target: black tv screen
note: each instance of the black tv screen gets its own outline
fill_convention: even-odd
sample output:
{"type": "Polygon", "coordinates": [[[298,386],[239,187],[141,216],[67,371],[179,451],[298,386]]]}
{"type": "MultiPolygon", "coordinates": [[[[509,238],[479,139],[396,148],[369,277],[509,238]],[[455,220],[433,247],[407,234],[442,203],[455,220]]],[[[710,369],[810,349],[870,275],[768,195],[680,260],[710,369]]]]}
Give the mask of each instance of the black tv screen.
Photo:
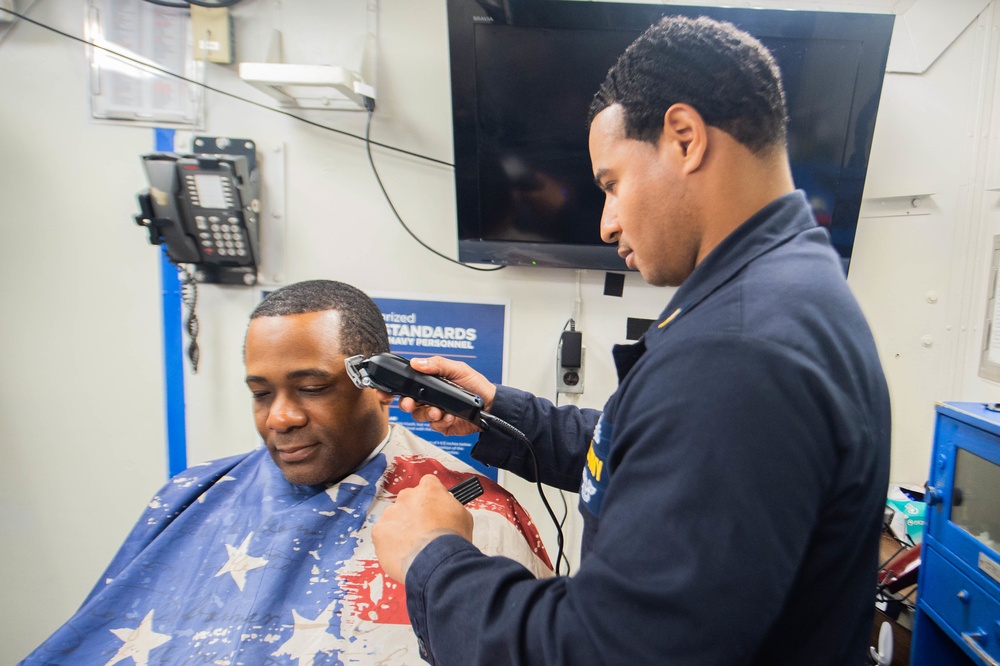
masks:
{"type": "Polygon", "coordinates": [[[589,104],[611,65],[632,41],[663,15],[707,16],[731,22],[757,37],[772,51],[781,69],[789,113],[789,149],[795,185],[806,192],[819,224],[827,228],[846,268],[851,256],[894,16],[890,15],[546,0],[448,0],[459,255],[462,262],[627,270],[615,247],[601,242],[599,228],[604,196],[594,185],[589,156],[587,116],[589,104]]]}

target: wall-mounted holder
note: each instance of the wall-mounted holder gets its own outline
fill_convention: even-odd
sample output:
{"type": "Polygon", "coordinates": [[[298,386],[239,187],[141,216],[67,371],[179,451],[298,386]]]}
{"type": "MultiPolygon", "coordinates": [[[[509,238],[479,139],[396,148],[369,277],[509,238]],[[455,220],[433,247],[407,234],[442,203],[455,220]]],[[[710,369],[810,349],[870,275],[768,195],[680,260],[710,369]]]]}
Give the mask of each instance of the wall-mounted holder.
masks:
{"type": "Polygon", "coordinates": [[[338,66],[326,65],[298,65],[278,63],[240,63],[239,74],[242,79],[277,100],[280,106],[290,108],[365,111],[363,97],[375,98],[374,88],[363,80],[359,73],[338,66]]]}
{"type": "Polygon", "coordinates": [[[273,31],[266,62],[242,62],[239,66],[239,75],[243,80],[277,100],[280,107],[308,109],[360,111],[367,110],[366,99],[374,100],[376,96],[374,83],[375,59],[375,47],[377,35],[377,0],[367,0],[368,23],[362,64],[358,71],[336,65],[314,64],[291,64],[283,62],[280,31],[273,31]]]}

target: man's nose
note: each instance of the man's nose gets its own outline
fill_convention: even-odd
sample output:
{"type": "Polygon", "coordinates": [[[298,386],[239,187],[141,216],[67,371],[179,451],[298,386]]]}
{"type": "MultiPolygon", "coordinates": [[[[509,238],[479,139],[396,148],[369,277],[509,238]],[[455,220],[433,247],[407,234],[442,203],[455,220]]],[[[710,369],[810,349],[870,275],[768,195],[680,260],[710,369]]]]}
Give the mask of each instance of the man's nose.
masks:
{"type": "Polygon", "coordinates": [[[272,430],[278,432],[285,432],[294,428],[302,426],[306,423],[306,417],[304,411],[293,401],[284,396],[278,395],[271,405],[266,422],[267,427],[272,430]]]}
{"type": "Polygon", "coordinates": [[[600,232],[602,240],[606,243],[617,243],[621,234],[621,229],[618,223],[615,206],[610,198],[605,200],[600,226],[600,232]]]}

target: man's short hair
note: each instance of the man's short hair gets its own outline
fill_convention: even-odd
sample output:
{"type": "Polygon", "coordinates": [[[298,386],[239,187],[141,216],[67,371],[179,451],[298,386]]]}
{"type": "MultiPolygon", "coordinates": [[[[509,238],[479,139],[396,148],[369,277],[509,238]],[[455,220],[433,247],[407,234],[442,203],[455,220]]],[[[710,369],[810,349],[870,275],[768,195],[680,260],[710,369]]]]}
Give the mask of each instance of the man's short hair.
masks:
{"type": "Polygon", "coordinates": [[[389,351],[389,341],[383,316],[377,305],[362,291],[345,283],[329,280],[311,280],[284,286],[267,295],[251,314],[250,318],[282,316],[328,311],[340,312],[340,352],[346,356],[361,354],[366,357],[389,351]]]}
{"type": "Polygon", "coordinates": [[[708,125],[722,130],[756,154],[770,147],[785,145],[788,119],[780,72],[772,55],[758,40],[731,24],[702,17],[695,19],[668,15],[653,25],[628,47],[608,73],[590,107],[589,121],[607,107],[618,104],[624,108],[626,138],[658,143],[666,110],[675,103],[686,103],[696,109],[708,125]]]}

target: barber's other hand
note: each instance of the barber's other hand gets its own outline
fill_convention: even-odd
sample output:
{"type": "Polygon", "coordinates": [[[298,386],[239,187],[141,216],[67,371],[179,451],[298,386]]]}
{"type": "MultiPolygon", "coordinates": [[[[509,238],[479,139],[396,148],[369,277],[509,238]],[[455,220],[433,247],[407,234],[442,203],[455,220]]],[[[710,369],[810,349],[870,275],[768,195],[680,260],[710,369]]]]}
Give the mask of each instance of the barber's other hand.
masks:
{"type": "MultiPolygon", "coordinates": [[[[483,398],[484,402],[483,411],[489,412],[496,394],[496,386],[485,377],[465,363],[451,360],[438,356],[426,358],[415,358],[410,361],[411,367],[422,373],[440,376],[483,398]]],[[[433,430],[449,436],[461,436],[478,432],[478,428],[470,423],[436,408],[418,403],[410,398],[400,398],[399,405],[400,409],[411,413],[416,421],[428,422],[433,430]]]]}
{"type": "Polygon", "coordinates": [[[380,518],[373,527],[372,536],[376,555],[384,571],[396,581],[403,582],[407,571],[414,558],[433,539],[444,534],[456,534],[471,541],[473,533],[473,516],[447,490],[437,477],[432,474],[424,475],[417,486],[400,491],[394,504],[387,507],[380,518]]]}

